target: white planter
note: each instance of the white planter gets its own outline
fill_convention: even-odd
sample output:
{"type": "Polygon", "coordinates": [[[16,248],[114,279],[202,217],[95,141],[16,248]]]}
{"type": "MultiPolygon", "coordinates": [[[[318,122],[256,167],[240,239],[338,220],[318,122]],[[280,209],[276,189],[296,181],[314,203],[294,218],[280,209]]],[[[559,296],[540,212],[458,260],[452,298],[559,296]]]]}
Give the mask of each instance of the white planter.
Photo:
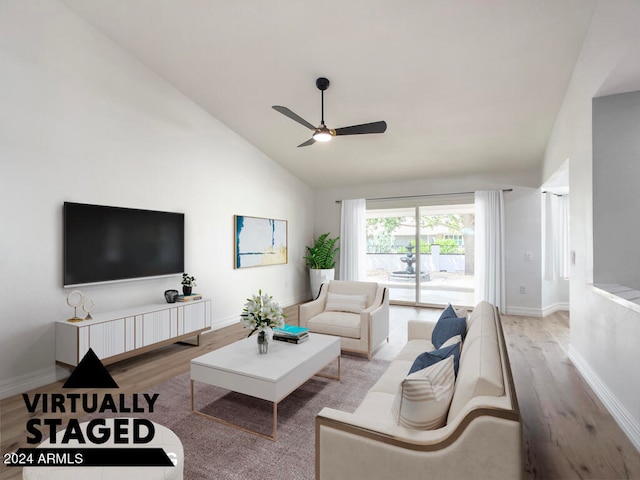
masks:
{"type": "Polygon", "coordinates": [[[310,269],[310,279],[312,298],[316,298],[318,296],[321,285],[335,279],[335,269],[310,269]]]}

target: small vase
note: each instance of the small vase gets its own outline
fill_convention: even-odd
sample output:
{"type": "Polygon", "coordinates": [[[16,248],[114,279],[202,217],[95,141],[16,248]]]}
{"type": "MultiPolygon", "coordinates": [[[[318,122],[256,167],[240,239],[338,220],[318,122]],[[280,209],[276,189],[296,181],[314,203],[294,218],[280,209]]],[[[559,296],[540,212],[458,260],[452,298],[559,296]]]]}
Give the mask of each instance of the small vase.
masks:
{"type": "Polygon", "coordinates": [[[268,337],[266,333],[267,332],[262,331],[258,333],[257,341],[259,354],[267,354],[268,350],[268,337]]]}
{"type": "Polygon", "coordinates": [[[191,295],[192,291],[192,287],[190,286],[183,286],[182,288],[184,296],[191,295]]]}
{"type": "Polygon", "coordinates": [[[178,291],[176,290],[166,290],[164,294],[167,303],[175,303],[178,296],[178,291]]]}

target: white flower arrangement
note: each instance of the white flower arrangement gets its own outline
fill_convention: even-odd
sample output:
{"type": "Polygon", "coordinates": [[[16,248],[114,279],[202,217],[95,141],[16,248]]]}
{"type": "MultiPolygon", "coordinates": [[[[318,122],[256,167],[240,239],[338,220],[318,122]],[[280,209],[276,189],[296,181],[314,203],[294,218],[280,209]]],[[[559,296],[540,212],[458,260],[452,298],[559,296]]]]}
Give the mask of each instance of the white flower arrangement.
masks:
{"type": "Polygon", "coordinates": [[[273,328],[283,328],[285,315],[284,316],[282,309],[277,302],[275,302],[271,296],[259,290],[259,294],[253,296],[247,300],[242,311],[240,323],[246,328],[252,329],[248,336],[250,336],[255,332],[265,332],[273,328]]]}

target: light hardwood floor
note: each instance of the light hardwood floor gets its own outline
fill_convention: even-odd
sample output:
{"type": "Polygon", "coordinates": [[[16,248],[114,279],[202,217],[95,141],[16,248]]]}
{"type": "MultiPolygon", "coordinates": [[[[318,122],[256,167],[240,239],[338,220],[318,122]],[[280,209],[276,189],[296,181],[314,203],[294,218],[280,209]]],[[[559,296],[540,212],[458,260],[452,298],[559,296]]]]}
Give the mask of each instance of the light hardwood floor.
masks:
{"type": "MultiPolygon", "coordinates": [[[[502,316],[524,428],[525,479],[640,479],[640,455],[581,377],[568,359],[569,319],[568,314],[560,312],[543,319],[526,317],[502,316]]],[[[244,337],[246,332],[238,324],[203,336],[199,348],[178,343],[107,367],[120,387],[115,393],[138,393],[188,370],[190,359],[244,337]]],[[[21,446],[27,447],[25,424],[30,416],[47,417],[41,413],[29,414],[20,395],[0,401],[1,453],[14,451],[21,446]]],[[[406,340],[406,320],[411,319],[437,320],[440,310],[391,306],[391,344],[381,349],[376,355],[391,359],[406,340]]],[[[21,479],[21,469],[1,466],[0,479],[21,479]]],[[[34,390],[40,393],[60,393],[61,382],[34,390]]],[[[297,307],[285,308],[289,323],[297,323],[297,307]]],[[[74,389],[64,393],[76,393],[74,389]]]]}
{"type": "Polygon", "coordinates": [[[567,312],[559,312],[543,319],[511,316],[502,316],[524,428],[524,446],[529,478],[640,479],[640,455],[568,358],[567,351],[569,343],[569,316],[567,312]]]}

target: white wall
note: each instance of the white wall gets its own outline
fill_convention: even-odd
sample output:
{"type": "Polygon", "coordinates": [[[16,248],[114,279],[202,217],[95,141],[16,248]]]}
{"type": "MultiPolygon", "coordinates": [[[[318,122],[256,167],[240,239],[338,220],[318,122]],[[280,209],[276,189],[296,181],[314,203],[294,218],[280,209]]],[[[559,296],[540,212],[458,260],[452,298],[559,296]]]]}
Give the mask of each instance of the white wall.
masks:
{"type": "MultiPolygon", "coordinates": [[[[0,397],[54,381],[57,372],[54,366],[54,321],[70,317],[72,312],[65,302],[68,291],[62,288],[62,204],[67,201],[184,212],[186,225],[186,270],[198,278],[197,291],[213,299],[213,328],[238,321],[245,297],[261,288],[286,305],[307,299],[309,286],[303,260],[304,246],[312,239],[313,191],[273,162],[56,1],[4,0],[0,4],[0,202],[2,214],[0,241],[0,397]],[[233,217],[234,213],[289,220],[289,263],[285,265],[233,270],[233,217]]],[[[145,280],[81,288],[96,304],[95,312],[161,301],[167,288],[179,288],[179,277],[167,279],[145,280]]]]}
{"type": "Polygon", "coordinates": [[[542,311],[544,317],[558,311],[570,311],[569,304],[570,281],[563,278],[559,278],[553,281],[544,279],[544,272],[541,281],[541,287],[542,293],[541,297],[542,301],[542,311]]]}
{"type": "MultiPolygon", "coordinates": [[[[599,2],[587,37],[547,148],[544,165],[544,179],[548,178],[566,158],[570,160],[570,183],[571,201],[570,222],[571,250],[575,251],[575,264],[571,268],[570,296],[571,324],[570,357],[595,390],[636,446],[640,450],[640,377],[635,370],[640,363],[640,314],[598,294],[592,287],[593,277],[592,138],[592,99],[612,72],[626,69],[617,67],[621,60],[628,56],[630,48],[637,48],[640,35],[640,2],[629,0],[611,2],[603,0],[599,2]]],[[[640,85],[633,85],[636,91],[640,85]]]]}
{"type": "Polygon", "coordinates": [[[340,235],[340,205],[336,200],[355,198],[373,198],[444,193],[452,193],[501,188],[513,188],[512,192],[505,193],[506,253],[506,276],[507,286],[506,313],[523,315],[542,316],[541,297],[541,261],[540,240],[541,232],[540,201],[539,178],[535,172],[522,172],[513,174],[508,173],[474,177],[432,178],[414,181],[373,185],[355,185],[324,189],[316,192],[314,236],[330,231],[333,235],[340,235]],[[533,262],[525,262],[525,251],[533,252],[533,262]],[[519,286],[525,286],[528,293],[524,295],[519,293],[519,286]]]}
{"type": "Polygon", "coordinates": [[[525,315],[543,317],[542,293],[540,279],[542,275],[541,225],[540,192],[539,188],[514,188],[513,192],[505,193],[505,223],[506,245],[505,261],[506,267],[506,314],[525,315]],[[532,252],[532,261],[525,260],[525,252],[532,252]],[[524,285],[527,294],[521,294],[520,289],[524,285]]]}
{"type": "Polygon", "coordinates": [[[640,112],[640,92],[629,92],[597,98],[593,101],[593,216],[594,242],[594,284],[619,284],[640,291],[640,263],[638,252],[637,240],[640,236],[640,223],[638,219],[638,190],[640,183],[640,112]]]}

